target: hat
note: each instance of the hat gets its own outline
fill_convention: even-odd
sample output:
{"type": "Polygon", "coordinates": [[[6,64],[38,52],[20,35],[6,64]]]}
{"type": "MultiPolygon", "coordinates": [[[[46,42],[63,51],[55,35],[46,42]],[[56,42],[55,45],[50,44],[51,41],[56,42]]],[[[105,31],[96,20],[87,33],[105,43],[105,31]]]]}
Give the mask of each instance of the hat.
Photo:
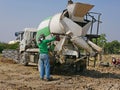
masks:
{"type": "Polygon", "coordinates": [[[41,34],[38,39],[38,41],[41,41],[45,39],[45,35],[43,34],[41,34]]]}

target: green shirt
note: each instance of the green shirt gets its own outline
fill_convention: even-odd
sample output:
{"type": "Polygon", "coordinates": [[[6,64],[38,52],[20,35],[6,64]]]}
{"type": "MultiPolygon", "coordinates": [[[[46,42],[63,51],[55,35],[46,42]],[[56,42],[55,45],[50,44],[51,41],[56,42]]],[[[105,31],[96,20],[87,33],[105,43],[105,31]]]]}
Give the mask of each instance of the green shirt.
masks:
{"type": "Polygon", "coordinates": [[[48,54],[48,48],[47,43],[48,43],[55,40],[55,37],[52,38],[48,40],[42,40],[42,42],[38,44],[39,50],[41,54],[48,54]]]}

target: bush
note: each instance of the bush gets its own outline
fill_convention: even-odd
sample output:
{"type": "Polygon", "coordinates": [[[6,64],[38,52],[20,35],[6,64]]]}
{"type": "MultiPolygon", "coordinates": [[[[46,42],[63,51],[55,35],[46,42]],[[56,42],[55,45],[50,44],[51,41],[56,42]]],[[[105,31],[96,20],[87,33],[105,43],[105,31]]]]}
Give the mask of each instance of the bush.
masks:
{"type": "Polygon", "coordinates": [[[19,43],[12,44],[8,44],[3,42],[0,42],[0,52],[1,54],[3,50],[6,49],[18,49],[19,47],[19,43]]]}

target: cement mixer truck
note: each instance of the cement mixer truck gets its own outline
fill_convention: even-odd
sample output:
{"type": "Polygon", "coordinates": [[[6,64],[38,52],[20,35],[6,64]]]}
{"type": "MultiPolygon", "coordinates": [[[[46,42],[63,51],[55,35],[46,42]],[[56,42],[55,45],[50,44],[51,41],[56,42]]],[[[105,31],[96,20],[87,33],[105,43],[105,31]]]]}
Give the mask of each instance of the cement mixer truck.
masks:
{"type": "Polygon", "coordinates": [[[51,66],[53,66],[57,64],[58,63],[62,65],[73,66],[71,67],[78,71],[86,69],[87,63],[87,59],[90,57],[96,57],[96,55],[102,51],[102,47],[101,49],[97,44],[92,42],[92,38],[96,38],[96,41],[99,36],[98,33],[101,13],[89,12],[94,6],[94,5],[82,3],[79,2],[73,3],[73,1],[69,0],[67,6],[67,8],[60,13],[53,15],[55,16],[49,17],[47,18],[40,23],[37,29],[27,29],[22,32],[20,32],[18,36],[20,37],[20,48],[19,53],[20,55],[19,60],[22,64],[27,65],[28,65],[28,63],[32,61],[37,63],[39,58],[39,51],[37,46],[39,37],[42,34],[44,34],[47,40],[53,36],[59,36],[60,40],[59,41],[55,41],[49,44],[49,50],[51,66]],[[97,29],[95,34],[93,34],[93,27],[94,23],[97,23],[97,29]],[[97,19],[93,16],[96,15],[99,17],[97,19]]]}

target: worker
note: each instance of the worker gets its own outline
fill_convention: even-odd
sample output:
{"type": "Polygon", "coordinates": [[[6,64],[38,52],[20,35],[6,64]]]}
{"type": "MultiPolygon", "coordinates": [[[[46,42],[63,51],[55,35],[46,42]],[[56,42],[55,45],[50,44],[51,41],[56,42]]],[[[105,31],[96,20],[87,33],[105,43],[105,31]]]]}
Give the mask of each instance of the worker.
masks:
{"type": "Polygon", "coordinates": [[[120,66],[120,59],[118,58],[112,57],[112,64],[116,66],[120,66]]]}
{"type": "Polygon", "coordinates": [[[112,64],[116,65],[114,64],[116,64],[116,59],[113,55],[112,58],[112,64]]]}
{"type": "Polygon", "coordinates": [[[38,66],[40,74],[40,79],[43,80],[44,80],[45,73],[46,75],[46,80],[49,81],[51,80],[50,75],[50,65],[48,52],[48,48],[47,44],[50,42],[54,41],[56,38],[57,37],[53,37],[50,39],[45,39],[45,35],[43,34],[41,35],[40,36],[38,42],[39,52],[40,50],[39,61],[38,66]]]}

